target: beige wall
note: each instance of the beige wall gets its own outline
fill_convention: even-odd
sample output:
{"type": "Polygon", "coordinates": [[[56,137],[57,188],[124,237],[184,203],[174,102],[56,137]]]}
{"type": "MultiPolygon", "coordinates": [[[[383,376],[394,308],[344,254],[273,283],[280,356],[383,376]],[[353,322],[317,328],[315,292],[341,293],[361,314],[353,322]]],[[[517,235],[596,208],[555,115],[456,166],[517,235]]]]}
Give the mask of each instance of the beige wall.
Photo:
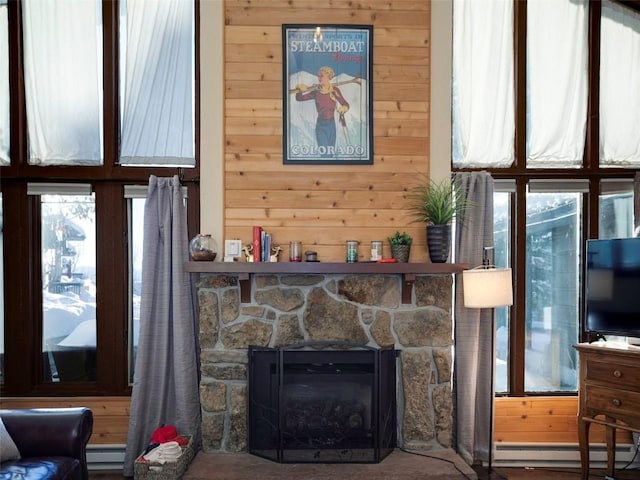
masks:
{"type": "Polygon", "coordinates": [[[201,100],[200,127],[201,191],[201,231],[210,233],[218,240],[218,245],[222,245],[223,223],[223,187],[222,183],[224,151],[223,142],[224,103],[223,98],[223,40],[224,20],[222,0],[201,0],[200,5],[200,58],[200,96],[201,100]]]}

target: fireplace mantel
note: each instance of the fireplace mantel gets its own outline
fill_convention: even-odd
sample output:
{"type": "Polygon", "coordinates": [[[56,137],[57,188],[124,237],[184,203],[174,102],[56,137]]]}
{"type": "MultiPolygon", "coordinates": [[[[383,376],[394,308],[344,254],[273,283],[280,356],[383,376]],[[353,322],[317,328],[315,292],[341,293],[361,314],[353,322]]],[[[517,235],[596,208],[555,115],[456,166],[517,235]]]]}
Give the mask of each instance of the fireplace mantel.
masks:
{"type": "Polygon", "coordinates": [[[238,276],[241,292],[241,302],[248,304],[251,300],[251,274],[291,274],[296,275],[319,274],[345,274],[350,275],[361,274],[376,275],[399,274],[403,275],[402,288],[402,304],[411,303],[411,294],[416,275],[449,274],[460,273],[469,268],[469,264],[451,263],[395,263],[361,262],[349,263],[341,262],[226,262],[188,261],[185,268],[187,272],[197,273],[233,274],[238,276]]]}

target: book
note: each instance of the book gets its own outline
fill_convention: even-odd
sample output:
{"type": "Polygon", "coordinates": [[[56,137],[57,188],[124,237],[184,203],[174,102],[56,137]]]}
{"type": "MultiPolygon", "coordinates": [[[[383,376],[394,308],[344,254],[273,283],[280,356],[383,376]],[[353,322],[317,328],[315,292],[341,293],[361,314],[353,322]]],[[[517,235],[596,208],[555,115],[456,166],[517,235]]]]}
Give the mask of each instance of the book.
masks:
{"type": "Polygon", "coordinates": [[[270,262],[271,239],[271,235],[269,233],[263,232],[262,253],[262,261],[265,262],[270,262]]]}
{"type": "Polygon", "coordinates": [[[252,242],[253,248],[252,252],[253,254],[253,262],[261,262],[262,258],[262,235],[263,229],[259,226],[253,226],[253,238],[252,242]]]}

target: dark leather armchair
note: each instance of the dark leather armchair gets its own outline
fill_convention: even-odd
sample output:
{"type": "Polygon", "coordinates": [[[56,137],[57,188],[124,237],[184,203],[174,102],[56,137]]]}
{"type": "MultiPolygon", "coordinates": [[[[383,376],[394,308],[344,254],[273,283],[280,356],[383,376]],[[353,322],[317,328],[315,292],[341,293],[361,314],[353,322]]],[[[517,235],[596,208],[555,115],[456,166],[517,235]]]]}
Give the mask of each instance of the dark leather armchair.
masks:
{"type": "Polygon", "coordinates": [[[82,407],[76,408],[26,409],[0,410],[0,416],[8,432],[20,452],[21,459],[4,461],[0,466],[0,478],[12,478],[16,473],[26,478],[38,478],[60,480],[88,480],[88,473],[86,455],[86,447],[92,433],[93,425],[93,415],[90,409],[82,407]]]}

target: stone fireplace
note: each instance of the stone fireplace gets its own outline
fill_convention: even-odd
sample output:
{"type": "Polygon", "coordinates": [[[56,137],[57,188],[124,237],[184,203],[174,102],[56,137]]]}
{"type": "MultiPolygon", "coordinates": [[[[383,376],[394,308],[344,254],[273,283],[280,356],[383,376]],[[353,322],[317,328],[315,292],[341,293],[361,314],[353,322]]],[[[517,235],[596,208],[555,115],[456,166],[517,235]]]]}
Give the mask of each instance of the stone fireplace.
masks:
{"type": "Polygon", "coordinates": [[[201,399],[203,448],[204,452],[245,452],[248,448],[248,350],[250,346],[277,348],[300,343],[329,341],[355,343],[377,348],[392,347],[398,350],[396,395],[397,411],[397,444],[405,448],[438,450],[451,447],[452,434],[452,273],[443,273],[411,276],[412,289],[410,302],[406,302],[406,279],[400,274],[324,274],[254,273],[250,276],[240,274],[202,273],[197,283],[200,318],[201,399]],[[241,291],[242,283],[250,287],[250,299],[241,291]]]}

